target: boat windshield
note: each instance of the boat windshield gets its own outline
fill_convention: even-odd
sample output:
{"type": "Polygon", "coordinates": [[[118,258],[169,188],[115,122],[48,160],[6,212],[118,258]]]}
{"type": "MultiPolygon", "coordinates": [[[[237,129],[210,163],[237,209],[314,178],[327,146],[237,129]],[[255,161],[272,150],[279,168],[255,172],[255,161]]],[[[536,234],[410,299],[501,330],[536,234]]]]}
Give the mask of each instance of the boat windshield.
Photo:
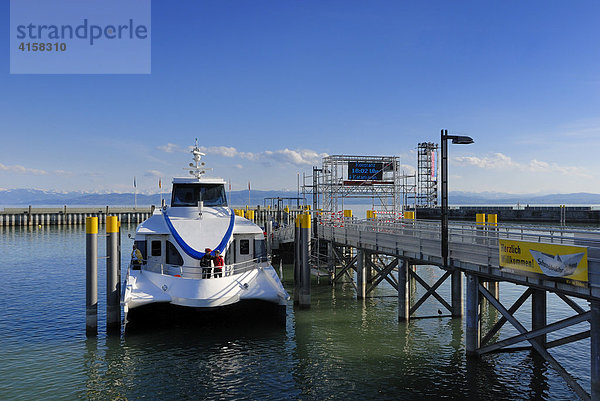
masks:
{"type": "Polygon", "coordinates": [[[171,207],[193,207],[197,206],[199,201],[203,201],[204,206],[227,206],[226,194],[223,184],[173,184],[171,207]]]}

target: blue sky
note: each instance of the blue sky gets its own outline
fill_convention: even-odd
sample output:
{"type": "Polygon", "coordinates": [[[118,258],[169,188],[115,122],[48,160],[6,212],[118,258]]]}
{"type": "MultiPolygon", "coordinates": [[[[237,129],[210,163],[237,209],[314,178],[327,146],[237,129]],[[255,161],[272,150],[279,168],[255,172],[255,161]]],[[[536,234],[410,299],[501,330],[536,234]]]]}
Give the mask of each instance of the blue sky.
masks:
{"type": "Polygon", "coordinates": [[[600,24],[600,3],[591,1],[438,1],[416,2],[390,1],[248,1],[153,1],[152,6],[152,72],[148,75],[10,75],[9,70],[9,1],[0,2],[1,32],[6,39],[0,42],[0,51],[6,55],[0,75],[0,188],[34,188],[63,191],[131,191],[134,175],[140,192],[157,192],[158,177],[181,175],[190,158],[184,153],[197,137],[215,174],[231,181],[234,190],[246,188],[249,179],[254,189],[295,189],[297,173],[308,172],[326,154],[399,155],[408,173],[416,168],[416,144],[425,141],[438,142],[441,129],[474,137],[475,145],[450,147],[450,190],[530,193],[600,192],[600,24]]]}

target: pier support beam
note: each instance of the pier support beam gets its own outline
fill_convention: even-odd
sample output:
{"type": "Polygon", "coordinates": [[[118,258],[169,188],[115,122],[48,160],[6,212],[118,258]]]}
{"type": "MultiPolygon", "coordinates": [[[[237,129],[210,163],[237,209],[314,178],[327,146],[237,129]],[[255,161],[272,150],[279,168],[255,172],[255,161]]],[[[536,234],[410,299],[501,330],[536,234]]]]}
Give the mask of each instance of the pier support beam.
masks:
{"type": "Polygon", "coordinates": [[[600,400],[600,301],[590,301],[591,313],[591,320],[590,318],[591,328],[591,370],[590,374],[591,378],[591,400],[600,400]]]}
{"type": "MultiPolygon", "coordinates": [[[[531,296],[532,306],[531,310],[532,312],[532,331],[546,327],[547,323],[547,295],[545,290],[534,289],[531,296]]],[[[546,342],[547,338],[546,334],[543,334],[535,338],[535,342],[536,341],[541,345],[545,347],[546,342]]]]}
{"type": "Polygon", "coordinates": [[[398,322],[407,322],[410,318],[410,291],[408,275],[408,269],[411,268],[406,260],[400,259],[398,265],[398,322]]]}
{"type": "Polygon", "coordinates": [[[480,312],[479,303],[479,279],[476,275],[468,274],[466,276],[466,353],[468,357],[472,357],[477,356],[477,349],[479,348],[480,340],[480,321],[479,316],[480,312]]]}
{"type": "Polygon", "coordinates": [[[91,217],[86,218],[86,336],[97,336],[97,314],[98,300],[97,277],[97,258],[98,254],[97,247],[98,223],[97,218],[91,217]]]}
{"type": "Polygon", "coordinates": [[[328,265],[330,276],[330,284],[335,284],[336,276],[336,267],[337,263],[335,259],[334,251],[333,250],[333,245],[331,241],[327,242],[327,257],[328,265]]]}
{"type": "Polygon", "coordinates": [[[357,249],[357,260],[356,264],[357,268],[357,299],[362,299],[366,298],[367,290],[367,264],[365,260],[365,252],[361,249],[357,249]]]}
{"type": "Polygon", "coordinates": [[[490,293],[495,299],[499,300],[499,281],[493,280],[488,280],[486,284],[486,287],[490,293]]]}
{"type": "Polygon", "coordinates": [[[106,288],[107,304],[106,309],[107,317],[107,333],[112,334],[120,334],[120,326],[121,322],[120,309],[120,293],[119,289],[120,285],[119,268],[120,259],[119,254],[119,223],[116,216],[107,216],[106,233],[107,233],[106,244],[107,255],[106,264],[106,288]]]}
{"type": "Polygon", "coordinates": [[[451,299],[452,313],[451,311],[453,317],[461,317],[463,314],[463,274],[460,270],[455,270],[451,276],[451,299]]]}

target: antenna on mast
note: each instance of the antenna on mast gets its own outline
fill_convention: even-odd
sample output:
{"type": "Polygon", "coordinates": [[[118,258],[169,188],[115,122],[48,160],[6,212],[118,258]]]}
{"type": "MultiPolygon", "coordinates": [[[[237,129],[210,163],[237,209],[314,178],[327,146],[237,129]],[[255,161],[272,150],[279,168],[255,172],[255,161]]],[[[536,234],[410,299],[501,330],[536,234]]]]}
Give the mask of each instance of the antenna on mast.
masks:
{"type": "Polygon", "coordinates": [[[205,153],[201,152],[198,146],[198,138],[195,138],[195,145],[191,152],[193,156],[193,163],[189,163],[189,168],[186,168],[189,172],[190,175],[192,175],[198,179],[200,179],[202,175],[206,173],[207,169],[204,162],[200,162],[202,157],[205,156],[205,153]]]}

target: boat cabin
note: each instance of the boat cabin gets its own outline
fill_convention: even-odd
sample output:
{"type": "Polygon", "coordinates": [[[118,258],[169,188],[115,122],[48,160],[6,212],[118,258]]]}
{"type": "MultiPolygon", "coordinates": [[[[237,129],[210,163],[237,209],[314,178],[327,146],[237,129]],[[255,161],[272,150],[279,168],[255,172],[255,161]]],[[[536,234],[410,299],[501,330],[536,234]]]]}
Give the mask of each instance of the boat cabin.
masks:
{"type": "Polygon", "coordinates": [[[172,192],[171,207],[197,207],[199,202],[203,202],[203,206],[212,207],[227,206],[226,192],[223,183],[190,183],[174,182],[172,192]]]}

